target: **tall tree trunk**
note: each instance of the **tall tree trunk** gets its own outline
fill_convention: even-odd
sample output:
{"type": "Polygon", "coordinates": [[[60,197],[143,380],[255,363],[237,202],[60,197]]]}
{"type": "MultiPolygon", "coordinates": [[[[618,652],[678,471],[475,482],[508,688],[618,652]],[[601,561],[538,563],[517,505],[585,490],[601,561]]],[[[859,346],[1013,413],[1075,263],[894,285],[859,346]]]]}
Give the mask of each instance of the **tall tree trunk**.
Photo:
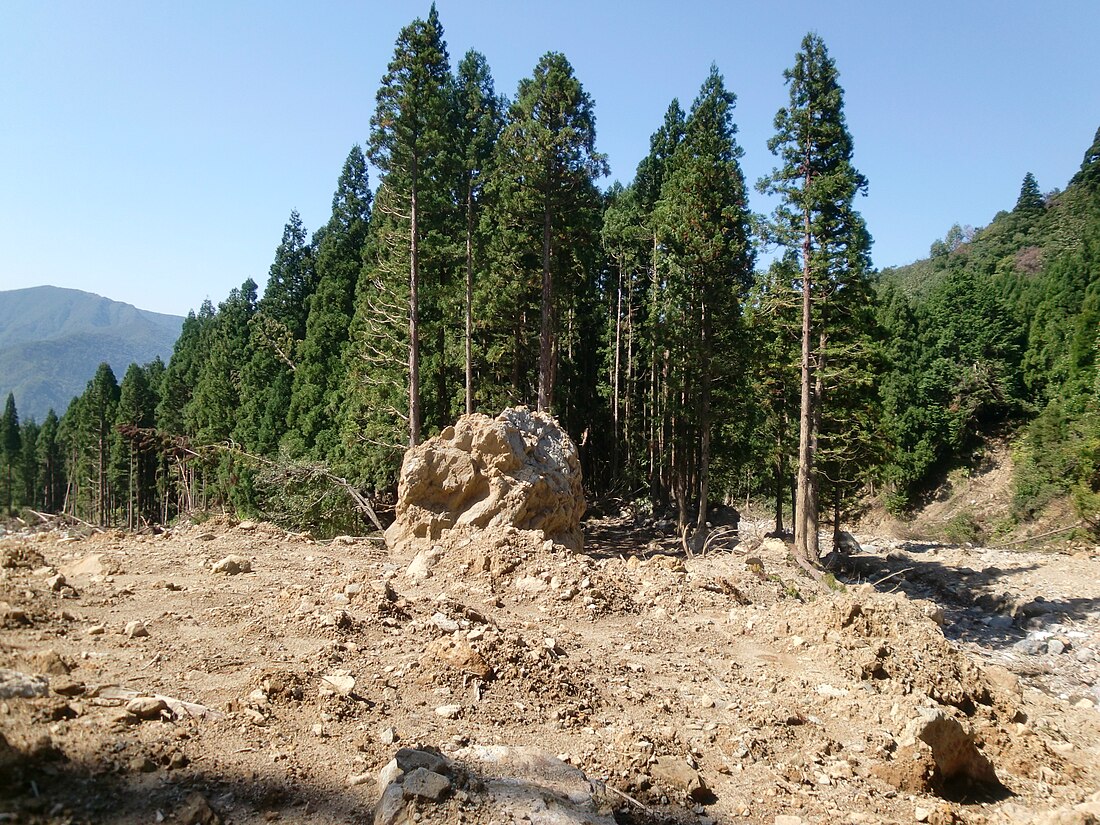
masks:
{"type": "Polygon", "coordinates": [[[419,245],[417,167],[417,160],[414,155],[412,162],[411,206],[410,211],[410,282],[409,305],[409,351],[408,355],[409,373],[409,413],[410,447],[416,447],[420,441],[420,423],[421,417],[419,379],[419,318],[418,314],[419,294],[419,245]]]}
{"type": "Polygon", "coordinates": [[[472,341],[473,316],[472,311],[473,279],[473,255],[472,246],[473,224],[472,188],[468,182],[466,197],[466,270],[465,294],[465,411],[468,415],[474,412],[473,387],[472,341]]]}
{"type": "Polygon", "coordinates": [[[539,368],[539,381],[537,407],[539,411],[549,411],[552,400],[552,369],[553,347],[551,250],[552,218],[548,193],[544,201],[542,269],[541,318],[539,368]]]}
{"type": "Polygon", "coordinates": [[[628,284],[626,321],[627,327],[627,339],[626,350],[627,358],[626,381],[626,390],[624,404],[624,418],[625,452],[626,466],[634,471],[633,430],[633,398],[635,390],[634,326],[633,328],[633,291],[628,284]]]}
{"type": "Polygon", "coordinates": [[[839,484],[834,488],[833,513],[833,546],[834,552],[839,545],[841,509],[841,491],[839,484]]]}
{"type": "Polygon", "coordinates": [[[812,291],[810,214],[806,210],[804,218],[804,232],[802,248],[802,324],[800,426],[794,552],[804,562],[816,566],[819,557],[818,536],[818,507],[815,479],[816,474],[814,465],[817,442],[815,422],[818,418],[811,353],[811,335],[812,291]]]}
{"type": "Polygon", "coordinates": [[[622,318],[623,268],[620,263],[618,267],[618,280],[615,315],[615,346],[613,374],[613,419],[614,429],[613,452],[613,464],[612,469],[613,475],[617,477],[619,468],[620,443],[622,439],[622,433],[620,423],[620,389],[622,318]]]}
{"type": "Polygon", "coordinates": [[[709,472],[711,429],[710,371],[712,354],[710,350],[710,321],[706,303],[704,301],[700,307],[701,317],[701,329],[700,351],[702,355],[702,363],[700,367],[700,386],[698,394],[698,425],[700,432],[700,448],[698,464],[698,483],[699,497],[696,530],[697,550],[701,550],[706,524],[707,508],[709,492],[709,472]]]}
{"type": "Polygon", "coordinates": [[[786,470],[785,453],[783,446],[784,421],[780,420],[777,430],[776,444],[775,485],[775,532],[777,536],[781,536],[783,532],[783,505],[786,470]]]}

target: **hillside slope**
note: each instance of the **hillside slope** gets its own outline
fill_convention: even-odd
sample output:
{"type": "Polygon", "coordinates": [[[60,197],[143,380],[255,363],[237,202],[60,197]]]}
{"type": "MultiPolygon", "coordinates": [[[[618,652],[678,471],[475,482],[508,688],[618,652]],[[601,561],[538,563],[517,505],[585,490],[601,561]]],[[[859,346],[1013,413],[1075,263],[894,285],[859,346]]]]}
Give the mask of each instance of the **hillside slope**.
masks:
{"type": "Polygon", "coordinates": [[[179,333],[183,318],[138,309],[133,306],[81,291],[43,286],[0,292],[0,395],[14,394],[21,420],[32,417],[40,422],[51,407],[59,414],[63,413],[73,397],[80,394],[100,363],[106,360],[120,377],[130,363],[145,363],[159,357],[167,361],[179,333]]]}

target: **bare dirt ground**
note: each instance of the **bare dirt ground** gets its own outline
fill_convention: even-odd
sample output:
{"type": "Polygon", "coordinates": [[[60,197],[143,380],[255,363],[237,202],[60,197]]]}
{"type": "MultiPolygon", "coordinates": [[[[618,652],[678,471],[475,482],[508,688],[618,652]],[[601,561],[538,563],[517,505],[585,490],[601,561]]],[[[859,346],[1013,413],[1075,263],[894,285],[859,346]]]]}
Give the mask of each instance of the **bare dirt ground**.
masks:
{"type": "MultiPolygon", "coordinates": [[[[380,794],[377,773],[404,746],[427,746],[449,755],[475,745],[531,746],[573,764],[607,792],[606,814],[618,822],[873,823],[1088,823],[1100,820],[1100,550],[1090,545],[1062,553],[953,547],[859,535],[864,547],[837,572],[844,589],[824,590],[797,572],[781,543],[753,540],[750,524],[739,547],[685,560],[624,517],[588,522],[584,553],[519,550],[509,559],[442,558],[412,577],[378,540],[348,537],[322,543],[263,524],[212,521],[151,535],[59,530],[6,535],[0,548],[0,822],[54,823],[369,822],[380,794]],[[930,752],[922,724],[933,718],[965,736],[958,753],[930,752]],[[230,554],[248,562],[249,572],[213,571],[230,554]]],[[[470,788],[438,802],[411,801],[407,821],[488,821],[470,788]]]]}

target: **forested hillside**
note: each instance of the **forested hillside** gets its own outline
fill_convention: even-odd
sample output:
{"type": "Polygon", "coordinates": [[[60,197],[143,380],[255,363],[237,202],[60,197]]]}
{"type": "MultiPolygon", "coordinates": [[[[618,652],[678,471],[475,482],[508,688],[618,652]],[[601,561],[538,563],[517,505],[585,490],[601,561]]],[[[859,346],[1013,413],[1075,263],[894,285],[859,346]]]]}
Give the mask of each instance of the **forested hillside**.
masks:
{"type": "Polygon", "coordinates": [[[953,226],[943,240],[933,242],[929,259],[881,274],[879,285],[879,319],[887,334],[887,355],[891,368],[882,381],[882,398],[895,453],[885,477],[892,482],[891,504],[900,510],[918,503],[923,492],[951,465],[962,463],[985,436],[996,433],[1013,439],[1016,468],[1014,508],[1017,519],[1031,518],[1054,498],[1071,492],[1082,516],[1095,521],[1100,505],[1100,430],[1096,358],[1100,332],[1100,131],[1066,190],[1043,194],[1031,173],[1025,175],[1014,209],[999,213],[985,229],[953,226]]]}
{"type": "Polygon", "coordinates": [[[0,393],[13,392],[21,414],[42,421],[50,408],[62,412],[72,399],[80,394],[100,363],[106,361],[121,369],[132,362],[144,363],[158,357],[168,360],[180,329],[182,318],[138,309],[133,306],[77,290],[44,286],[24,289],[0,291],[0,393]]]}
{"type": "Polygon", "coordinates": [[[945,469],[993,432],[1019,439],[1018,514],[1025,520],[1055,496],[1072,493],[1082,515],[1095,521],[1100,475],[1096,358],[1100,291],[1100,135],[1067,190],[1044,195],[1028,175],[1016,206],[980,230],[953,228],[926,261],[876,275],[870,265],[871,233],[854,205],[869,183],[856,168],[837,69],[820,38],[809,34],[784,78],[791,99],[775,118],[775,170],[759,183],[743,179],[735,118],[736,96],[713,66],[688,108],[673,99],[632,182],[599,190],[607,162],[597,148],[595,105],[564,54],[543,55],[509,99],[496,90],[486,58],[471,50],[453,66],[435,9],[402,30],[378,93],[365,148],[353,146],[336,182],[330,221],[311,234],[292,211],[261,294],[253,279],[187,317],[169,364],[132,365],[120,381],[106,364],[63,416],[22,423],[11,399],[3,419],[4,506],[66,511],[88,521],[134,525],[220,507],[329,531],[362,527],[341,483],[381,497],[392,489],[403,451],[467,413],[524,404],[553,412],[580,445],[587,488],[675,513],[683,530],[703,531],[709,503],[750,496],[774,501],[777,529],[794,524],[800,553],[815,558],[818,510],[837,525],[871,485],[899,512],[916,505],[945,469]],[[751,214],[749,193],[753,183],[777,205],[769,216],[751,214]],[[781,251],[767,270],[756,269],[759,251],[781,251]]]}

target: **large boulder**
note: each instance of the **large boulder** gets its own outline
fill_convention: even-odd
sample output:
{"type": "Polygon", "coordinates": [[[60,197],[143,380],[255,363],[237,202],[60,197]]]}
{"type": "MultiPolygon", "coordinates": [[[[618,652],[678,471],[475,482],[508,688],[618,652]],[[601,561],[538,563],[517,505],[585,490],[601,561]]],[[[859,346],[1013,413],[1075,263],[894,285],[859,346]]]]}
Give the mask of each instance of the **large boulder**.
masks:
{"type": "Polygon", "coordinates": [[[542,538],[572,550],[581,550],[583,539],[579,521],[585,510],[580,464],[575,444],[552,417],[520,407],[506,410],[494,419],[479,413],[465,415],[439,435],[406,452],[400,473],[395,521],[386,532],[386,542],[392,553],[403,557],[430,551],[435,546],[453,544],[458,536],[467,544],[481,533],[538,532],[542,538]]]}

